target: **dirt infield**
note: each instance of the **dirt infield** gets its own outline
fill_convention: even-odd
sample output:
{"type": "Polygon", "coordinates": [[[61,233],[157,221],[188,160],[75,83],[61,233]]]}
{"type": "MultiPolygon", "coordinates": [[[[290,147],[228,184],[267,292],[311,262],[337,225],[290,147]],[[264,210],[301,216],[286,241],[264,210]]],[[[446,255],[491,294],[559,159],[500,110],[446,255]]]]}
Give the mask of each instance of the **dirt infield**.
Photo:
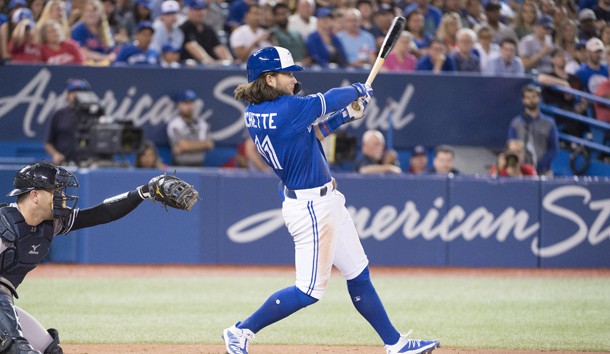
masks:
{"type": "MultiPolygon", "coordinates": [[[[174,277],[213,276],[224,277],[248,274],[273,277],[279,275],[294,275],[294,267],[233,266],[151,265],[143,266],[121,265],[80,265],[42,264],[28,275],[31,277],[71,278],[80,277],[92,278],[97,277],[134,277],[141,278],[170,276],[174,277]]],[[[375,274],[402,275],[437,275],[531,277],[537,276],[550,277],[573,277],[584,278],[599,277],[610,278],[610,269],[573,270],[505,269],[413,268],[372,267],[371,272],[375,274]]],[[[223,345],[165,345],[143,344],[64,344],[64,353],[69,354],[115,354],[119,353],[134,354],[220,354],[225,353],[223,345]]],[[[257,344],[250,349],[252,354],[384,354],[383,348],[378,346],[286,346],[257,344]]],[[[560,351],[522,350],[465,349],[455,348],[438,348],[433,354],[538,354],[542,353],[557,354],[574,354],[578,352],[560,351]]],[[[587,352],[587,354],[603,354],[601,353],[587,352]]]]}
{"type": "MultiPolygon", "coordinates": [[[[119,353],[132,354],[220,354],[226,353],[222,345],[166,345],[63,345],[66,354],[115,354],[119,353]]],[[[289,346],[253,345],[250,349],[251,354],[385,354],[382,347],[362,346],[289,346]]],[[[542,353],[551,354],[576,354],[576,352],[558,351],[546,351],[500,350],[486,349],[482,350],[470,349],[446,348],[439,348],[432,354],[538,354],[542,353]]],[[[587,352],[587,354],[608,354],[606,353],[601,353],[587,352]]]]}

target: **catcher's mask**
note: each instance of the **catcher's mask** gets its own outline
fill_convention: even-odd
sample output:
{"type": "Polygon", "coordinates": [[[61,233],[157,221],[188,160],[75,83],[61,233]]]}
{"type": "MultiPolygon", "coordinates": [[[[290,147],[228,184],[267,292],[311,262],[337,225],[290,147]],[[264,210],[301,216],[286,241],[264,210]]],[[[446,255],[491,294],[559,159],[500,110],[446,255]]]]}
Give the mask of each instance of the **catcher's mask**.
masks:
{"type": "Polygon", "coordinates": [[[53,190],[53,217],[62,221],[68,217],[78,201],[78,197],[67,193],[67,187],[79,187],[77,179],[72,173],[63,168],[44,162],[41,162],[26,166],[17,172],[14,179],[14,189],[6,196],[17,196],[35,190],[43,189],[46,190],[53,190]]]}

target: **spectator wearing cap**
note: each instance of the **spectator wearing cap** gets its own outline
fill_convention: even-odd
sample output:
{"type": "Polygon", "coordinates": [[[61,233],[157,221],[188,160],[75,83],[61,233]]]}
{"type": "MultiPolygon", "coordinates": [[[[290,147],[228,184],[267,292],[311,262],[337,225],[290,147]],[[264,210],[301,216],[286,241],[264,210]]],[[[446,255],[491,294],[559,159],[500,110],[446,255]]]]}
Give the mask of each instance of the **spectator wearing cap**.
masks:
{"type": "Polygon", "coordinates": [[[71,35],[70,25],[69,24],[66,9],[65,1],[61,0],[49,0],[45,5],[36,26],[39,33],[41,27],[48,20],[53,20],[57,22],[60,26],[62,31],[65,38],[70,39],[71,35]]]}
{"type": "Polygon", "coordinates": [[[428,155],[427,151],[425,147],[421,145],[416,145],[413,149],[410,156],[409,160],[409,164],[408,173],[416,175],[426,174],[428,170],[428,155]]]}
{"type": "Polygon", "coordinates": [[[180,11],[180,7],[179,3],[173,0],[168,0],[161,3],[161,14],[155,20],[153,23],[154,31],[155,31],[151,45],[151,49],[155,50],[156,52],[160,52],[163,45],[170,44],[173,46],[182,48],[184,41],[184,32],[180,29],[178,21],[178,15],[180,11]]]}
{"type": "Polygon", "coordinates": [[[574,50],[568,58],[568,61],[565,68],[567,73],[575,75],[581,64],[585,63],[587,59],[586,42],[584,41],[580,41],[575,44],[574,50]]]}
{"type": "Polygon", "coordinates": [[[192,90],[187,90],[179,94],[175,99],[179,115],[168,122],[167,131],[172,153],[172,165],[177,166],[181,166],[202,167],[204,162],[206,152],[214,148],[214,142],[208,137],[208,125],[206,121],[196,116],[195,103],[197,96],[192,90]]]}
{"type": "Polygon", "coordinates": [[[484,7],[485,11],[485,15],[487,19],[487,25],[489,26],[493,36],[495,43],[499,43],[505,38],[511,38],[518,42],[517,36],[513,28],[501,22],[501,18],[502,18],[500,10],[502,9],[502,5],[500,0],[488,0],[484,7]]]}
{"type": "Polygon", "coordinates": [[[249,8],[245,18],[245,24],[240,26],[232,32],[229,40],[230,46],[237,60],[242,62],[246,62],[250,54],[259,49],[266,47],[271,46],[269,39],[271,34],[265,29],[260,26],[261,15],[262,11],[259,5],[254,4],[249,6],[249,8]]]}
{"type": "Polygon", "coordinates": [[[171,44],[167,44],[162,47],[161,57],[160,58],[160,63],[161,67],[166,68],[179,68],[182,66],[180,62],[181,48],[175,47],[174,48],[171,44]]]}
{"type": "Polygon", "coordinates": [[[456,51],[452,55],[456,65],[456,71],[463,72],[474,72],[479,73],[481,65],[479,57],[477,53],[474,49],[474,44],[476,43],[477,39],[476,33],[470,28],[462,28],[457,31],[456,37],[457,41],[456,46],[456,51]]]}
{"type": "Polygon", "coordinates": [[[580,30],[578,36],[580,40],[588,40],[594,37],[598,37],[598,30],[596,24],[597,18],[593,10],[586,8],[579,11],[578,15],[578,19],[580,26],[580,30]]]}
{"type": "Polygon", "coordinates": [[[111,65],[117,55],[114,51],[115,43],[113,37],[102,3],[98,0],[86,0],[83,7],[83,14],[81,20],[75,24],[70,35],[80,46],[85,56],[86,63],[90,65],[103,66],[111,65]]]}
{"type": "Polygon", "coordinates": [[[515,139],[522,141],[525,148],[525,157],[523,162],[536,166],[538,175],[552,175],[551,165],[559,149],[558,132],[554,119],[540,112],[540,87],[528,83],[522,90],[521,100],[525,110],[520,114],[513,118],[509,126],[508,132],[507,141],[515,139]]]}
{"type": "Polygon", "coordinates": [[[604,0],[598,0],[596,4],[591,8],[596,16],[596,20],[600,21],[604,21],[604,23],[610,23],[610,4],[609,4],[604,0]]]}
{"type": "Polygon", "coordinates": [[[15,12],[21,8],[27,8],[27,3],[23,0],[10,0],[7,7],[8,12],[7,21],[6,21],[0,25],[0,52],[1,58],[10,59],[10,56],[8,48],[8,44],[17,23],[14,22],[12,17],[15,12]]]}
{"type": "Polygon", "coordinates": [[[288,28],[292,30],[299,32],[302,38],[306,38],[317,29],[317,18],[318,17],[314,16],[315,10],[315,4],[314,0],[298,0],[297,5],[296,12],[288,18],[288,28]]]}
{"type": "Polygon", "coordinates": [[[187,19],[180,27],[184,34],[184,41],[181,61],[193,60],[206,65],[218,63],[222,61],[231,62],[233,58],[229,50],[225,45],[221,43],[217,35],[213,29],[205,23],[205,19],[207,12],[205,0],[190,0],[186,2],[187,10],[187,19]]]}
{"type": "Polygon", "coordinates": [[[78,148],[79,143],[76,136],[76,131],[75,127],[78,127],[81,119],[76,106],[76,96],[78,92],[84,92],[91,91],[91,86],[85,79],[71,78],[66,82],[66,96],[67,106],[56,111],[51,117],[46,134],[44,147],[47,154],[50,156],[52,163],[58,165],[78,162],[80,158],[78,148]]]}
{"type": "Polygon", "coordinates": [[[373,25],[369,32],[375,37],[376,43],[377,48],[380,48],[391,26],[393,19],[396,15],[395,7],[387,4],[380,4],[378,9],[373,16],[373,25]]]}
{"type": "Polygon", "coordinates": [[[414,10],[419,10],[424,17],[424,32],[431,36],[435,36],[437,30],[440,25],[443,14],[442,14],[441,10],[434,6],[430,5],[429,0],[415,0],[409,5],[404,9],[404,15],[407,16],[414,10]]]}
{"type": "Polygon", "coordinates": [[[366,131],[362,137],[361,153],[356,160],[354,166],[354,171],[363,174],[397,174],[402,172],[401,168],[396,164],[397,160],[390,161],[386,156],[392,156],[391,152],[386,150],[386,145],[384,136],[380,131],[373,129],[366,131]]]}
{"type": "Polygon", "coordinates": [[[29,8],[18,8],[12,15],[12,22],[16,24],[9,41],[8,48],[9,56],[13,62],[18,62],[35,63],[41,61],[41,57],[40,48],[36,37],[35,24],[32,13],[29,8]]]}
{"type": "Polygon", "coordinates": [[[324,67],[342,67],[346,66],[347,62],[345,51],[341,42],[338,37],[334,34],[335,20],[333,12],[329,9],[325,8],[321,8],[318,13],[317,30],[309,35],[306,40],[306,48],[308,53],[312,60],[312,64],[324,67]]]}
{"type": "Polygon", "coordinates": [[[338,32],[337,36],[341,42],[346,53],[347,57],[348,66],[355,68],[363,68],[368,67],[373,64],[376,58],[377,49],[375,39],[370,33],[361,29],[361,14],[356,8],[350,8],[345,11],[345,19],[344,30],[338,32]]]}
{"type": "Polygon", "coordinates": [[[272,10],[274,22],[274,26],[270,30],[270,32],[275,44],[288,49],[292,55],[295,62],[299,62],[307,66],[311,65],[311,60],[307,54],[305,43],[305,41],[298,31],[289,29],[288,24],[288,19],[290,15],[289,6],[283,3],[278,3],[273,6],[272,10]]]}
{"type": "Polygon", "coordinates": [[[608,78],[608,66],[605,64],[601,64],[605,49],[604,45],[600,39],[596,38],[591,38],[586,43],[586,62],[580,65],[575,74],[579,79],[583,88],[586,92],[593,93],[595,92],[598,84],[608,78]]]}
{"type": "Polygon", "coordinates": [[[231,2],[229,8],[229,12],[227,20],[226,25],[231,33],[240,26],[244,24],[246,19],[246,15],[251,5],[258,5],[258,2],[255,0],[236,0],[231,2]]]}
{"type": "Polygon", "coordinates": [[[393,49],[386,58],[382,66],[381,71],[396,72],[410,72],[415,71],[417,63],[417,58],[410,51],[412,43],[412,33],[403,30],[393,49]]]}
{"type": "Polygon", "coordinates": [[[525,75],[525,71],[524,66],[521,60],[517,55],[517,43],[511,38],[505,38],[500,44],[500,55],[489,60],[483,72],[484,74],[498,76],[525,75]]]}
{"type": "Polygon", "coordinates": [[[134,42],[121,48],[114,63],[115,66],[140,65],[159,65],[159,53],[152,49],[150,47],[154,33],[153,23],[147,21],[143,21],[137,27],[134,42]]]}
{"type": "Polygon", "coordinates": [[[52,19],[48,19],[41,23],[39,29],[39,38],[41,57],[41,61],[54,65],[83,65],[85,62],[85,58],[79,45],[70,38],[66,38],[65,33],[61,25],[56,21],[52,19]]]}
{"type": "Polygon", "coordinates": [[[530,72],[535,71],[539,73],[547,73],[552,71],[551,57],[550,54],[554,48],[553,40],[551,35],[554,30],[554,26],[553,19],[547,15],[543,15],[538,20],[533,33],[523,37],[519,43],[518,52],[520,57],[523,62],[526,72],[530,72]]]}
{"type": "Polygon", "coordinates": [[[133,0],[133,8],[129,11],[125,11],[122,15],[121,26],[125,31],[129,38],[133,38],[136,32],[137,24],[144,21],[149,21],[154,23],[153,15],[152,14],[153,8],[153,4],[152,0],[133,0]]]}

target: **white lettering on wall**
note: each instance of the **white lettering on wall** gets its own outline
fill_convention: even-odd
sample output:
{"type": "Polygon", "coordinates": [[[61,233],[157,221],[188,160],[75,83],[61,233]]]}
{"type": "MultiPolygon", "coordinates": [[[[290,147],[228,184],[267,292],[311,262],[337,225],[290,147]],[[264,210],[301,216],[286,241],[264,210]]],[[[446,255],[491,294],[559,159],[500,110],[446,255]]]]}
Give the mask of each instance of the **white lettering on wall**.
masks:
{"type": "MultiPolygon", "coordinates": [[[[367,207],[356,208],[352,206],[348,207],[361,239],[373,238],[379,242],[399,234],[410,241],[419,237],[425,240],[440,239],[448,243],[461,238],[466,241],[472,241],[478,238],[502,243],[511,238],[520,242],[531,240],[531,250],[534,255],[547,258],[561,255],[569,252],[586,241],[593,247],[606,240],[610,240],[610,199],[592,201],[590,191],[582,186],[561,186],[546,194],[542,204],[544,211],[576,225],[577,229],[572,235],[562,235],[562,241],[540,247],[539,240],[540,223],[523,210],[518,210],[509,206],[497,215],[483,206],[476,208],[468,213],[459,205],[454,205],[444,215],[441,210],[445,204],[443,198],[439,197],[434,200],[432,208],[423,213],[413,201],[407,201],[401,211],[392,205],[384,205],[374,213],[367,207]],[[588,225],[578,213],[558,204],[566,199],[574,197],[583,199],[583,205],[587,205],[591,211],[597,212],[597,216],[592,224],[588,225]]],[[[250,243],[265,237],[284,226],[280,208],[251,215],[238,221],[227,229],[228,238],[237,243],[250,243]]]]}

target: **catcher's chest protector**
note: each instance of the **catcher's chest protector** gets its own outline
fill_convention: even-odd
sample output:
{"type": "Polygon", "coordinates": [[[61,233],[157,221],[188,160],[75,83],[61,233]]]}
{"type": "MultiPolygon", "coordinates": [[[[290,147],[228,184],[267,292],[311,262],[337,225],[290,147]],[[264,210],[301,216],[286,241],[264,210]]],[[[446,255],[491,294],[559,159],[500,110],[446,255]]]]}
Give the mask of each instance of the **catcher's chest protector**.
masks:
{"type": "Polygon", "coordinates": [[[4,207],[0,209],[0,237],[3,243],[7,247],[0,255],[0,276],[4,277],[10,281],[15,288],[22,282],[28,272],[35,268],[40,261],[48,254],[53,236],[53,221],[46,221],[36,227],[32,227],[26,224],[24,219],[20,212],[14,207],[4,207]]]}

